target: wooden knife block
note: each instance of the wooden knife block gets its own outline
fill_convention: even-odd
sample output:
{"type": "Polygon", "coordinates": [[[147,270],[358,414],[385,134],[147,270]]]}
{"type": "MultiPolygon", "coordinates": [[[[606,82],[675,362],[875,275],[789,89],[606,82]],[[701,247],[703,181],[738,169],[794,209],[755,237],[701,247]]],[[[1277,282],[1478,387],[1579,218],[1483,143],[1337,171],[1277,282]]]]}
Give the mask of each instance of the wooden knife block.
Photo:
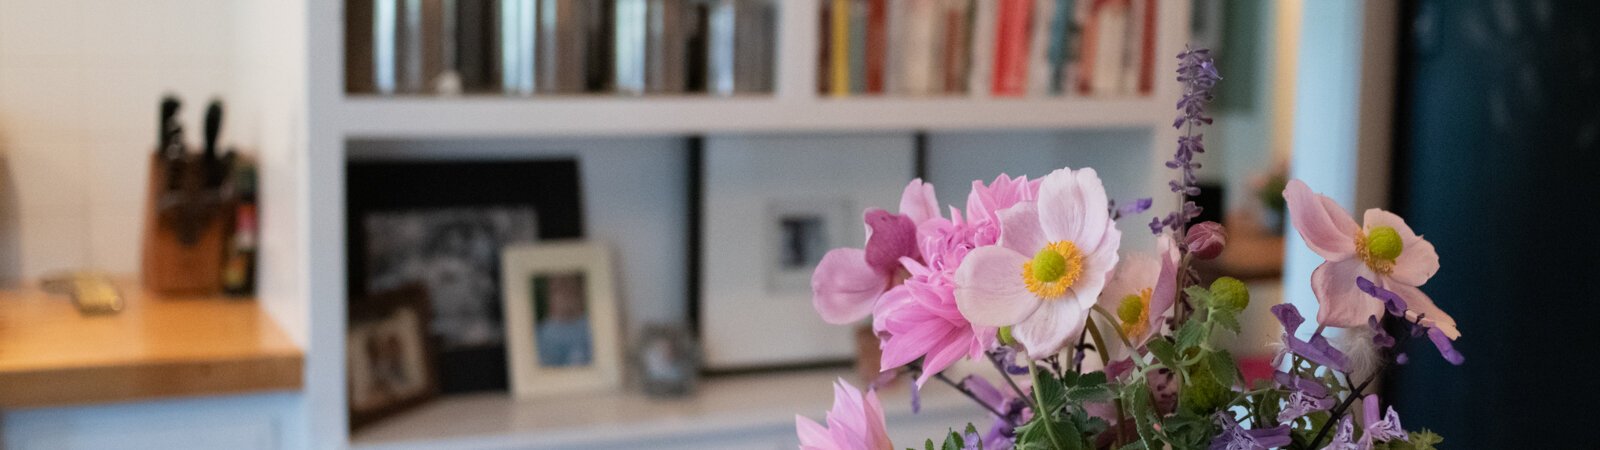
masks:
{"type": "MultiPolygon", "coordinates": [[[[214,295],[222,290],[222,270],[229,219],[229,202],[220,200],[207,207],[208,211],[198,225],[196,237],[192,243],[185,243],[177,226],[169,215],[175,212],[161,210],[160,199],[167,190],[168,177],[165,163],[159,156],[151,155],[149,177],[145,208],[142,257],[142,280],[145,288],[159,294],[175,296],[214,295]]],[[[194,179],[183,180],[184,186],[200,184],[201,170],[186,170],[183,174],[194,179]]],[[[193,155],[188,158],[188,168],[198,167],[201,156],[193,155]]]]}

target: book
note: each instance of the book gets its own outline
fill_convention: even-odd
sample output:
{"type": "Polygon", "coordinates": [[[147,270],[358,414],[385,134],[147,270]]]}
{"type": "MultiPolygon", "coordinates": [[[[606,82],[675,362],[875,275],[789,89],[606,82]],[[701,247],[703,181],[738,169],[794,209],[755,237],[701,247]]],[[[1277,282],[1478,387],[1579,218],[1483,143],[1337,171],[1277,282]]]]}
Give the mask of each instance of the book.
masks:
{"type": "Polygon", "coordinates": [[[1137,93],[1147,95],[1153,93],[1157,28],[1158,24],[1157,17],[1159,6],[1157,0],[1147,0],[1144,9],[1142,33],[1140,37],[1140,46],[1141,52],[1139,68],[1139,79],[1137,93]]]}
{"type": "Polygon", "coordinates": [[[830,81],[830,91],[834,97],[847,97],[850,93],[850,56],[849,52],[850,36],[850,18],[852,9],[850,0],[832,0],[830,23],[830,62],[831,66],[830,81]]]}
{"type": "Polygon", "coordinates": [[[850,9],[849,36],[850,93],[857,95],[865,93],[867,84],[866,70],[867,62],[867,42],[868,0],[852,0],[850,9]]]}
{"type": "Polygon", "coordinates": [[[941,67],[944,71],[942,92],[949,94],[957,94],[967,91],[971,63],[970,59],[971,39],[971,2],[964,0],[945,0],[943,5],[944,27],[943,63],[941,67]]]}
{"type": "Polygon", "coordinates": [[[975,97],[986,97],[992,94],[993,80],[994,76],[998,29],[997,25],[999,2],[992,0],[978,0],[972,6],[972,33],[969,59],[971,63],[968,79],[968,94],[975,97]]]}
{"type": "Polygon", "coordinates": [[[1029,26],[1033,3],[1031,0],[998,0],[1000,4],[993,88],[993,95],[998,96],[1021,96],[1026,92],[1028,72],[1027,68],[1030,39],[1029,26]]]}
{"type": "Polygon", "coordinates": [[[1057,17],[1056,11],[1058,7],[1057,0],[1034,0],[1028,61],[1027,94],[1032,97],[1042,97],[1050,95],[1052,64],[1051,52],[1054,36],[1054,21],[1057,17]]]}
{"type": "Polygon", "coordinates": [[[881,94],[885,92],[889,45],[888,40],[888,26],[889,0],[867,0],[865,51],[865,73],[866,81],[865,92],[869,94],[881,94]]]}
{"type": "Polygon", "coordinates": [[[1058,0],[1055,10],[1055,16],[1051,22],[1051,31],[1052,35],[1049,52],[1049,94],[1054,95],[1063,95],[1067,93],[1070,81],[1068,76],[1075,51],[1075,43],[1077,39],[1077,29],[1076,18],[1081,5],[1089,0],[1058,0]]]}
{"type": "Polygon", "coordinates": [[[907,3],[905,23],[905,38],[904,53],[896,56],[902,65],[905,94],[916,96],[928,95],[934,91],[937,66],[935,43],[938,18],[935,0],[900,0],[907,3]]]}

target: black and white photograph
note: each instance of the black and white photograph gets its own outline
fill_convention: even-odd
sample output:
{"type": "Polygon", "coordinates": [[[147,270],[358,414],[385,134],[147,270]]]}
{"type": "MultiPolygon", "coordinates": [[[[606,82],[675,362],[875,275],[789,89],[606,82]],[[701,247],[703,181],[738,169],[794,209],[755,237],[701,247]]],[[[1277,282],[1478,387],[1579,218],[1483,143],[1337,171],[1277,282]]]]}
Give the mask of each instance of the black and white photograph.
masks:
{"type": "Polygon", "coordinates": [[[809,289],[809,280],[815,268],[827,251],[833,248],[851,245],[845,238],[852,214],[851,203],[844,198],[815,198],[774,199],[768,205],[766,219],[767,234],[770,238],[768,243],[771,256],[767,262],[767,283],[769,291],[777,292],[809,289]]]}
{"type": "Polygon", "coordinates": [[[545,367],[587,366],[593,362],[594,347],[585,292],[585,278],[582,272],[535,275],[531,281],[535,316],[535,332],[537,336],[539,364],[545,367]]]}
{"type": "Polygon", "coordinates": [[[422,282],[430,291],[434,315],[429,331],[438,338],[442,349],[502,344],[504,340],[503,322],[499,306],[499,252],[507,245],[537,241],[537,217],[532,207],[489,207],[485,208],[445,208],[371,213],[364,221],[368,245],[365,257],[367,262],[367,290],[381,291],[411,283],[422,282]]]}

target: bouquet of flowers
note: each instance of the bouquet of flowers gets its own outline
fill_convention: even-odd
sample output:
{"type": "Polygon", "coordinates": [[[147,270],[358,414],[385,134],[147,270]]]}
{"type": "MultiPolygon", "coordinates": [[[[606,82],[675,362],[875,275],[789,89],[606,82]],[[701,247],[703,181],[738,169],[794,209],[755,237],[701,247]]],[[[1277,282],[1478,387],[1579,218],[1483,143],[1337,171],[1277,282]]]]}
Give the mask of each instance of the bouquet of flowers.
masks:
{"type": "MultiPolygon", "coordinates": [[[[869,232],[864,247],[833,249],[821,260],[812,280],[815,310],[829,323],[848,324],[869,317],[881,345],[884,376],[913,375],[915,392],[932,379],[964,393],[994,416],[992,425],[969,425],[921,444],[928,449],[1431,449],[1443,439],[1427,431],[1406,432],[1396,412],[1367,391],[1386,363],[1405,364],[1402,341],[1425,335],[1452,364],[1463,362],[1451,342],[1461,336],[1454,321],[1419,289],[1440,267],[1434,247],[1392,212],[1369,209],[1360,224],[1332,200],[1311,191],[1302,181],[1289,180],[1283,192],[1292,223],[1312,251],[1326,259],[1310,278],[1319,305],[1316,327],[1307,336],[1302,315],[1289,303],[1270,306],[1284,329],[1272,379],[1245,381],[1234,357],[1217,343],[1241,331],[1237,316],[1251,304],[1243,282],[1226,276],[1201,286],[1190,262],[1218,257],[1227,243],[1224,229],[1213,221],[1189,225],[1200,209],[1187,199],[1197,194],[1194,157],[1204,151],[1199,128],[1212,122],[1204,110],[1219,77],[1205,49],[1182,52],[1177,79],[1186,87],[1174,125],[1185,131],[1168,166],[1179,174],[1169,184],[1179,207],[1148,223],[1156,252],[1121,254],[1122,221],[1148,210],[1149,198],[1119,207],[1110,201],[1095,170],[1062,168],[1038,180],[1002,175],[990,182],[974,181],[964,211],[952,207],[944,216],[931,185],[914,180],[905,188],[897,214],[874,208],[863,214],[869,232]],[[973,375],[957,381],[941,372],[960,359],[987,360],[996,370],[996,381],[973,375]]],[[[865,393],[840,379],[824,424],[796,416],[801,449],[891,449],[881,404],[870,385],[865,393]]]]}

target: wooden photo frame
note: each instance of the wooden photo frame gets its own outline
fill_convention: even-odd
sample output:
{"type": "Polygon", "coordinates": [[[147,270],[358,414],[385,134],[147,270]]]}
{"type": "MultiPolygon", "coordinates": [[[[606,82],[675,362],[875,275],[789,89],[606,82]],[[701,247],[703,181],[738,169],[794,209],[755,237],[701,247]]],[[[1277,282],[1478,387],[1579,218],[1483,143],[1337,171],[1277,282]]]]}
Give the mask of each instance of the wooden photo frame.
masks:
{"type": "Polygon", "coordinates": [[[561,242],[510,246],[502,251],[503,308],[505,312],[507,336],[507,357],[512,390],[518,397],[536,397],[611,389],[621,385],[623,365],[620,310],[616,298],[610,257],[606,246],[597,243],[561,242]]]}
{"type": "Polygon", "coordinates": [[[419,284],[414,284],[368,297],[351,311],[351,324],[346,333],[347,384],[350,425],[354,429],[419,405],[435,397],[439,390],[433,350],[428,338],[427,326],[431,313],[427,289],[419,284]]]}

